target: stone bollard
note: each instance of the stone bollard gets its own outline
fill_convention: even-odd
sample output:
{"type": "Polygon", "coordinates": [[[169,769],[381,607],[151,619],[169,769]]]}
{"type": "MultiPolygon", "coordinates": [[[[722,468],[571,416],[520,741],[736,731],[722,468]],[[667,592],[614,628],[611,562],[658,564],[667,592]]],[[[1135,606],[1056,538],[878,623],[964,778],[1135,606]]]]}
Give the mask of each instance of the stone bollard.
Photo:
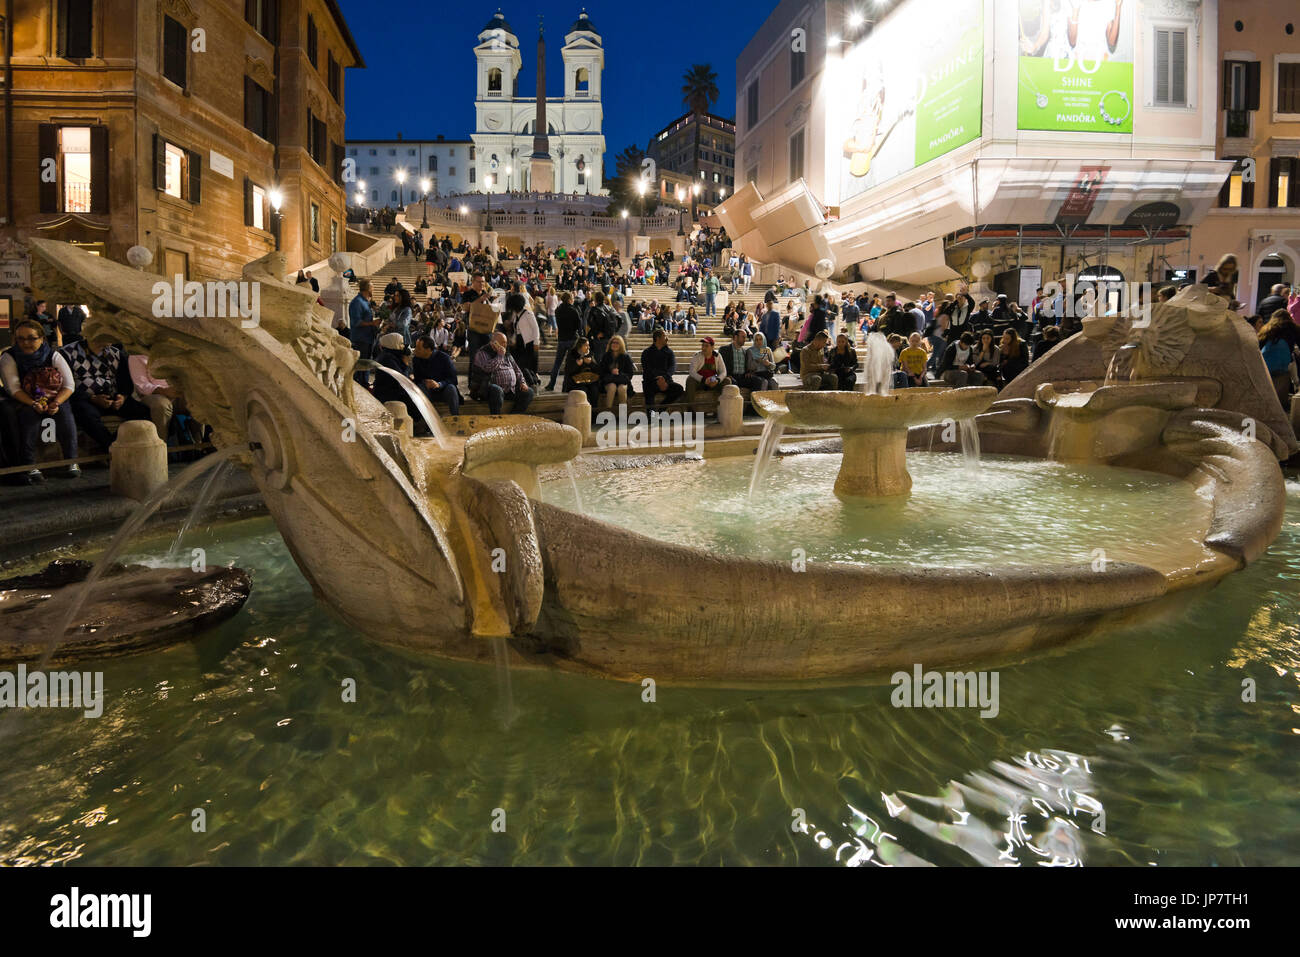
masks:
{"type": "Polygon", "coordinates": [[[385,409],[393,416],[393,431],[402,434],[408,438],[414,438],[413,421],[410,417],[405,403],[398,401],[384,402],[385,409]]]}
{"type": "Polygon", "coordinates": [[[591,430],[591,409],[589,401],[586,395],[583,391],[576,389],[569,392],[566,401],[563,417],[563,424],[573,427],[581,433],[584,446],[590,445],[593,440],[591,430]]]}
{"type": "Polygon", "coordinates": [[[121,422],[115,440],[110,447],[110,489],[112,493],[143,502],[154,490],[168,482],[168,459],[167,446],[159,437],[152,421],[146,419],[121,422]]]}
{"type": "Polygon", "coordinates": [[[740,435],[742,429],[744,401],[738,386],[732,384],[724,386],[718,402],[717,415],[722,434],[726,436],[740,435]]]}

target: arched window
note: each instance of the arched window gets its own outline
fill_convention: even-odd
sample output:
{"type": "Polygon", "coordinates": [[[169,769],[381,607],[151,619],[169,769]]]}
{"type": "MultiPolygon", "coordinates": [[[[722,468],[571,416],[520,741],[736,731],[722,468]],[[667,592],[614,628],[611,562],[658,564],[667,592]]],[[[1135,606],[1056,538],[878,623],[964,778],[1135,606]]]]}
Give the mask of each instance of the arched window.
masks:
{"type": "Polygon", "coordinates": [[[371,189],[371,200],[376,203],[379,199],[379,191],[376,189],[371,189]]]}
{"type": "Polygon", "coordinates": [[[588,93],[590,88],[589,78],[589,72],[587,68],[583,67],[577,69],[575,77],[575,89],[579,95],[588,93]]]}
{"type": "Polygon", "coordinates": [[[391,191],[391,196],[390,201],[394,203],[398,202],[398,195],[396,190],[391,191]]]}
{"type": "Polygon", "coordinates": [[[488,91],[500,93],[502,89],[502,81],[503,77],[501,69],[493,67],[488,71],[488,91]]]}

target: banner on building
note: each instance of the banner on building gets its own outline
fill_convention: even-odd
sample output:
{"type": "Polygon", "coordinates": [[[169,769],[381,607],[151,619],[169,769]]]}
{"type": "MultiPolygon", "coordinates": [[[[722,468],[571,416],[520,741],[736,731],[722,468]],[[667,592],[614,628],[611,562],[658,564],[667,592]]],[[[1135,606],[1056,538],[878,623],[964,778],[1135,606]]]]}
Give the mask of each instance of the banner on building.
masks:
{"type": "Polygon", "coordinates": [[[1019,0],[1020,44],[1017,117],[1019,130],[1133,133],[1133,94],[1134,0],[1019,0]]]}
{"type": "Polygon", "coordinates": [[[828,96],[829,110],[837,121],[830,124],[834,150],[841,155],[841,202],[977,139],[981,134],[984,63],[983,0],[952,0],[943,4],[942,24],[936,23],[934,5],[917,2],[900,6],[845,56],[840,77],[847,96],[828,96]]]}

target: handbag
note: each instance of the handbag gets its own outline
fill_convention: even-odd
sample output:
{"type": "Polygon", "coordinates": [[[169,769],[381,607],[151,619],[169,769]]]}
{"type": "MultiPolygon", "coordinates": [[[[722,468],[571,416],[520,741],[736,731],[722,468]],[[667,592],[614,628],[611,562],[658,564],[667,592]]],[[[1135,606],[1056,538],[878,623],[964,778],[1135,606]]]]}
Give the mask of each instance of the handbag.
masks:
{"type": "Polygon", "coordinates": [[[490,301],[481,298],[470,304],[468,326],[469,330],[477,334],[490,335],[497,325],[498,314],[492,309],[490,301]]]}

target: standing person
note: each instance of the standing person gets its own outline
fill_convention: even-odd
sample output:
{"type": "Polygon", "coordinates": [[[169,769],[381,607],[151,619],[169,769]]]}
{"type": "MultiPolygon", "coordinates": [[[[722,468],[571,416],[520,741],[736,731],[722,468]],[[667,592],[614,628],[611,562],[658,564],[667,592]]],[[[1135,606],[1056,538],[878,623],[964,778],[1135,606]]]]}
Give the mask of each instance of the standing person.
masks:
{"type": "Polygon", "coordinates": [[[57,323],[59,345],[69,345],[82,339],[82,327],[87,318],[86,312],[80,304],[62,306],[58,312],[57,323]]]}
{"type": "Polygon", "coordinates": [[[747,255],[742,256],[741,269],[741,274],[743,283],[744,293],[748,296],[754,273],[753,265],[747,255]]]}
{"type": "Polygon", "coordinates": [[[859,334],[862,326],[862,310],[851,296],[846,296],[844,305],[841,311],[841,316],[845,324],[845,329],[848,334],[855,337],[859,334]]]}
{"type": "Polygon", "coordinates": [[[550,381],[547,387],[550,392],[555,390],[558,372],[564,367],[566,355],[574,346],[581,333],[582,317],[573,304],[573,295],[565,290],[559,297],[560,302],[556,309],[555,315],[557,332],[557,343],[556,356],[550,374],[550,381]]]}
{"type": "Polygon", "coordinates": [[[643,388],[647,413],[653,411],[655,396],[659,394],[664,395],[664,407],[676,401],[685,393],[683,387],[675,382],[673,378],[676,372],[676,363],[675,354],[668,344],[668,336],[662,327],[654,330],[652,345],[641,352],[641,361],[643,388]]]}
{"type": "Polygon", "coordinates": [[[704,275],[702,286],[705,296],[705,300],[706,316],[711,317],[716,316],[716,295],[720,289],[720,283],[710,269],[706,269],[704,275]]]}
{"type": "Polygon", "coordinates": [[[1289,410],[1292,390],[1291,366],[1294,359],[1295,346],[1300,339],[1300,331],[1291,320],[1286,310],[1278,308],[1258,332],[1260,351],[1283,409],[1289,410]]]}
{"type": "Polygon", "coordinates": [[[620,321],[616,314],[605,304],[604,292],[595,292],[593,299],[593,303],[588,311],[586,326],[593,355],[598,362],[602,359],[610,340],[617,333],[620,321]]]}
{"type": "Polygon", "coordinates": [[[533,399],[533,395],[514,357],[508,353],[506,337],[501,331],[492,333],[487,344],[473,354],[470,371],[470,395],[481,401],[487,401],[490,415],[500,415],[505,399],[512,399],[512,414],[524,414],[533,399]]]}
{"type": "Polygon", "coordinates": [[[530,382],[538,378],[538,357],[537,353],[540,336],[540,329],[534,312],[528,308],[528,301],[522,293],[512,293],[506,300],[506,311],[514,331],[514,340],[511,351],[530,382]]]}
{"type": "MultiPolygon", "coordinates": [[[[480,300],[487,301],[491,295],[491,289],[487,286],[484,274],[480,271],[475,271],[472,277],[470,285],[460,293],[462,305],[471,305],[480,300]]],[[[469,353],[472,357],[490,340],[490,333],[481,333],[470,330],[468,334],[469,340],[469,353]]]]}
{"type": "MultiPolygon", "coordinates": [[[[45,480],[42,472],[35,467],[36,444],[47,419],[53,419],[64,458],[75,459],[78,454],[76,425],[69,402],[73,394],[74,378],[67,360],[47,342],[43,325],[31,319],[21,319],[13,329],[14,345],[0,354],[0,382],[17,407],[20,465],[32,466],[25,477],[29,484],[40,484],[45,480]]],[[[75,462],[62,472],[66,477],[75,478],[81,473],[75,462]]]]}
{"type": "MultiPolygon", "coordinates": [[[[349,304],[349,336],[352,346],[359,354],[362,360],[372,359],[379,333],[379,321],[374,317],[371,279],[364,279],[359,282],[359,293],[349,304]]],[[[364,386],[369,386],[370,373],[359,371],[353,374],[355,381],[364,386]]]]}
{"type": "Polygon", "coordinates": [[[781,341],[781,322],[780,315],[775,306],[775,301],[765,303],[766,311],[760,323],[760,330],[770,348],[777,348],[781,341]]]}
{"type": "Polygon", "coordinates": [[[715,350],[715,343],[712,337],[705,337],[700,340],[702,350],[692,357],[690,364],[690,370],[686,385],[686,396],[688,403],[694,403],[697,392],[701,389],[720,393],[724,386],[731,384],[732,380],[728,377],[726,367],[721,357],[715,350]]]}

